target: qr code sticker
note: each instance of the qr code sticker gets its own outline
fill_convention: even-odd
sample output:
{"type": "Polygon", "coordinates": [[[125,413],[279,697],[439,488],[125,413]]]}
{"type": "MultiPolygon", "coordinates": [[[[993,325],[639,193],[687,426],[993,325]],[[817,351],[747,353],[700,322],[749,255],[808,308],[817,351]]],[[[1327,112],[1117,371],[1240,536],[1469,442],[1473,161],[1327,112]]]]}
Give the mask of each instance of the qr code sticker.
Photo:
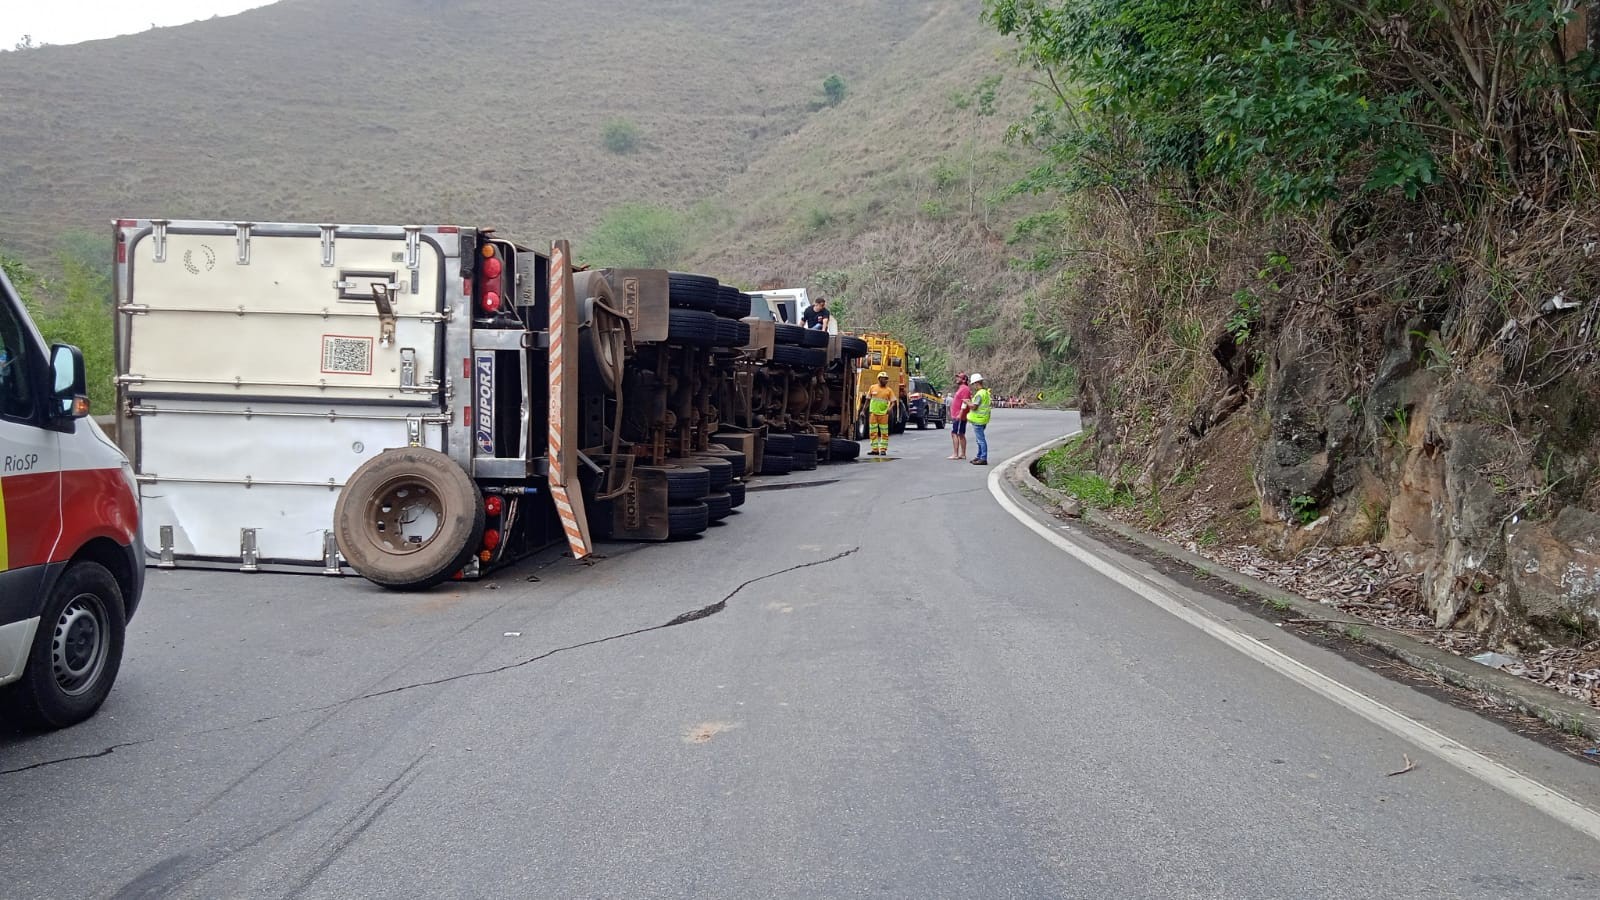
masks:
{"type": "Polygon", "coordinates": [[[372,369],[373,338],[355,337],[330,335],[323,335],[322,372],[327,373],[371,375],[372,369]]]}

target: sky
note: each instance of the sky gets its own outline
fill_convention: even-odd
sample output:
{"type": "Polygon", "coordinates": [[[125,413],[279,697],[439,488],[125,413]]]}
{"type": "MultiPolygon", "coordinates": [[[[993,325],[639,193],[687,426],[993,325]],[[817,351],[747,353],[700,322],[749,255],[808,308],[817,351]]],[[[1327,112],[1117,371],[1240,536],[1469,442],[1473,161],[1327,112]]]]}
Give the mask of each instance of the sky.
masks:
{"type": "Polygon", "coordinates": [[[25,35],[30,35],[35,43],[66,44],[139,32],[149,29],[152,23],[162,26],[179,25],[217,15],[229,15],[268,4],[272,0],[0,0],[0,49],[9,50],[25,35]]]}

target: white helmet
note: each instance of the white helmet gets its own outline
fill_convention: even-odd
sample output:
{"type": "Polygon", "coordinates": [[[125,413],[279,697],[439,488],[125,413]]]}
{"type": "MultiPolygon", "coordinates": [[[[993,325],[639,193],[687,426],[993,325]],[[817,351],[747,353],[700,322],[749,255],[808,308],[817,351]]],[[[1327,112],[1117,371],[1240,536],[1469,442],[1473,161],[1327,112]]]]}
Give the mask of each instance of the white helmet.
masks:
{"type": "Polygon", "coordinates": [[[969,383],[979,383],[984,381],[984,377],[982,374],[974,372],[968,376],[969,383]]]}

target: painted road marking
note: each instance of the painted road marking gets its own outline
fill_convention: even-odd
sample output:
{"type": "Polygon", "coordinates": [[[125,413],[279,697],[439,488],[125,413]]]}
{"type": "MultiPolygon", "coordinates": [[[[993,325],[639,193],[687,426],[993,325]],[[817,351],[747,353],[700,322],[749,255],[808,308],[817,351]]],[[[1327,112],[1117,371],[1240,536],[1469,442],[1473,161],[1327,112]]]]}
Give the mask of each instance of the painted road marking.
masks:
{"type": "Polygon", "coordinates": [[[1037,534],[1097,572],[1230,647],[1319,694],[1491,786],[1535,808],[1594,839],[1600,840],[1600,813],[1567,796],[1484,755],[1244,633],[1142,577],[1057,534],[1004,493],[1001,476],[1028,457],[1058,442],[1052,439],[1011,458],[989,473],[988,490],[1007,513],[1037,534]]]}

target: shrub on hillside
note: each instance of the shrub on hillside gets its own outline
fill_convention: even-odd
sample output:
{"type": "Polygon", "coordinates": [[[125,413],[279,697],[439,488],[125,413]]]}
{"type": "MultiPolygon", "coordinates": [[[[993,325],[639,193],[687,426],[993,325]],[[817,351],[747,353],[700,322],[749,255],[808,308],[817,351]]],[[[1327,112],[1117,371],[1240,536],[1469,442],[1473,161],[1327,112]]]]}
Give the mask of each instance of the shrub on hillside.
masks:
{"type": "Polygon", "coordinates": [[[831,74],[824,79],[823,89],[826,106],[838,106],[846,96],[847,90],[844,79],[839,74],[831,74]]]}
{"type": "Polygon", "coordinates": [[[602,130],[602,141],[607,150],[616,154],[628,154],[636,151],[642,143],[643,137],[641,129],[634,123],[625,119],[611,119],[604,124],[602,130]]]}
{"type": "Polygon", "coordinates": [[[579,258],[590,265],[638,268],[669,268],[681,261],[688,250],[687,226],[683,215],[673,210],[646,205],[626,204],[609,210],[580,247],[579,258]]]}

